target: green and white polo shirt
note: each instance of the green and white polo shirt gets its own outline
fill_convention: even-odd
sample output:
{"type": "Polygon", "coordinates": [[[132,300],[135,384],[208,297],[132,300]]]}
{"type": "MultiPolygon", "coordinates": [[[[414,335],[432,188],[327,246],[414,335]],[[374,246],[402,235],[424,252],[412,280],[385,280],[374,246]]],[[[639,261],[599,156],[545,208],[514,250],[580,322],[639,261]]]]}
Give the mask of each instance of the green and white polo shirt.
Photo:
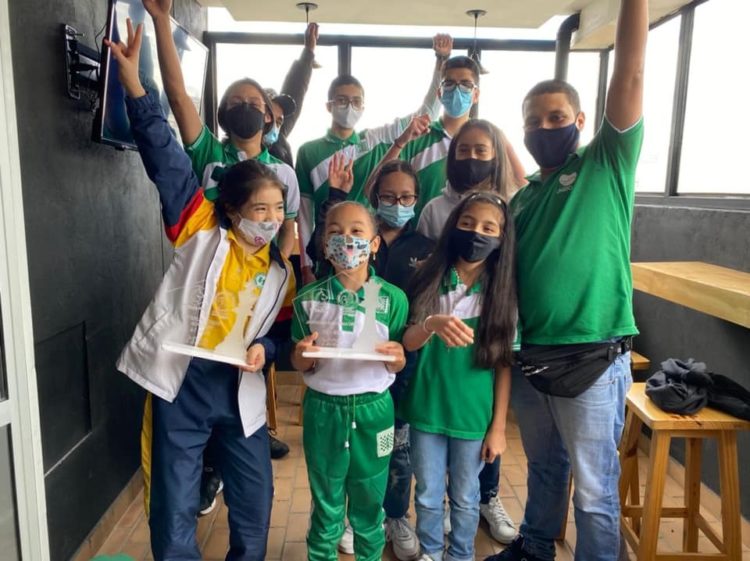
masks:
{"type": "Polygon", "coordinates": [[[415,220],[419,220],[420,214],[427,203],[439,195],[447,183],[446,166],[446,159],[452,137],[446,132],[441,121],[437,120],[432,122],[427,133],[407,143],[399,156],[400,159],[408,161],[416,171],[420,187],[420,192],[415,211],[416,215],[415,220]]]}
{"type": "MultiPolygon", "coordinates": [[[[365,318],[363,305],[364,287],[356,292],[345,289],[336,276],[332,275],[307,285],[300,291],[293,304],[292,338],[295,343],[314,332],[318,332],[317,346],[326,347],[351,348],[363,329],[365,318]]],[[[370,392],[383,392],[394,382],[395,375],[387,370],[383,362],[336,359],[318,359],[315,370],[304,374],[304,381],[311,388],[319,392],[331,395],[355,395],[370,392]]],[[[402,290],[380,278],[370,269],[370,278],[380,285],[376,315],[376,331],[383,341],[401,341],[408,315],[408,301],[402,290]]]]}
{"type": "MultiPolygon", "coordinates": [[[[194,171],[201,181],[206,199],[213,201],[218,197],[218,183],[221,178],[224,168],[247,159],[245,152],[237,149],[230,141],[222,142],[204,125],[203,129],[197,139],[185,149],[191,160],[194,171]]],[[[264,146],[262,151],[255,159],[263,164],[274,172],[285,187],[285,219],[291,219],[297,216],[300,203],[300,197],[299,186],[293,168],[279,159],[272,156],[264,146]]]]}
{"type": "Polygon", "coordinates": [[[643,120],[624,131],[617,131],[606,119],[591,143],[570,156],[560,169],[543,180],[538,172],[529,178],[530,183],[515,195],[510,204],[516,229],[519,314],[524,343],[543,345],[558,345],[601,341],[615,337],[637,334],[632,307],[632,281],[630,265],[631,224],[634,202],[635,171],[643,139],[643,120]]]}
{"type": "MultiPolygon", "coordinates": [[[[436,119],[440,112],[441,106],[437,93],[440,77],[440,69],[436,66],[428,92],[421,107],[415,112],[383,126],[356,132],[346,139],[339,138],[329,129],[324,137],[303,144],[298,151],[295,167],[301,196],[299,218],[299,231],[304,247],[309,243],[315,224],[315,217],[321,206],[328,198],[328,167],[333,154],[342,153],[347,160],[354,159],[353,173],[354,177],[353,188],[346,198],[370,206],[364,194],[364,187],[368,179],[392,144],[403,132],[415,115],[426,114],[432,119],[436,119]]],[[[310,265],[308,255],[301,255],[303,266],[310,265]]]]}
{"type": "MultiPolygon", "coordinates": [[[[474,344],[464,347],[448,348],[438,336],[433,335],[420,350],[415,370],[399,409],[400,416],[418,430],[462,439],[475,440],[483,439],[492,420],[494,396],[494,370],[490,368],[478,368],[474,361],[474,344]]],[[[451,268],[441,284],[438,308],[432,314],[448,314],[458,317],[476,332],[482,308],[481,296],[482,286],[478,281],[469,289],[462,283],[455,269],[451,268]]]]}

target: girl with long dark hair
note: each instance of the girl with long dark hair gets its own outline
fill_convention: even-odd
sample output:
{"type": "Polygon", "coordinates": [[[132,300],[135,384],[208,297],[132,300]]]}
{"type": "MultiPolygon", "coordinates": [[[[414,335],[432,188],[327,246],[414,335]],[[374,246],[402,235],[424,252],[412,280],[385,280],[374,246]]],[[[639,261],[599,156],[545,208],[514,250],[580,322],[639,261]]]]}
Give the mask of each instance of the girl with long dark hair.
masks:
{"type": "Polygon", "coordinates": [[[434,252],[418,269],[412,280],[410,326],[404,334],[403,343],[407,352],[421,349],[415,370],[399,412],[411,426],[412,463],[417,483],[416,490],[417,533],[422,546],[424,561],[443,560],[443,498],[447,488],[451,506],[451,531],[446,559],[471,559],[474,555],[474,541],[479,519],[479,474],[484,462],[492,462],[506,448],[505,427],[510,390],[510,369],[517,314],[514,263],[514,228],[504,200],[492,192],[475,192],[462,199],[448,217],[434,252]]]}

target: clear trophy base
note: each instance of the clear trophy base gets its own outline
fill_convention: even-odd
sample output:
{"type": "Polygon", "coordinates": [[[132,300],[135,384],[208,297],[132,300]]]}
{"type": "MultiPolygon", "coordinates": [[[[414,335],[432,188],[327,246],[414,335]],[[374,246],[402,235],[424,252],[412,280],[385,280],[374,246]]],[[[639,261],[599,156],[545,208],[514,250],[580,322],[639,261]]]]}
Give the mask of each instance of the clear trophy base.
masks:
{"type": "Polygon", "coordinates": [[[359,350],[342,348],[326,347],[318,347],[319,351],[311,352],[307,351],[302,353],[302,357],[309,358],[335,359],[394,362],[396,360],[394,356],[374,352],[370,352],[359,350]]]}
{"type": "Polygon", "coordinates": [[[165,342],[161,344],[163,350],[183,355],[205,359],[228,364],[240,367],[247,367],[244,357],[240,358],[219,353],[209,349],[179,343],[169,342],[165,342]]]}

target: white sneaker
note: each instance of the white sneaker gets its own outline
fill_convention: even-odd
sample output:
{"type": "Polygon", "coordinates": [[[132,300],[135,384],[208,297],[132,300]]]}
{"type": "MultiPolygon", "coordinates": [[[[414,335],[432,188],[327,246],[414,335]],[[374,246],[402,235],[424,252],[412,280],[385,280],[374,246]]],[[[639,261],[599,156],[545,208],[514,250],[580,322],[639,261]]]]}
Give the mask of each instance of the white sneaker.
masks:
{"type": "Polygon", "coordinates": [[[351,525],[346,524],[344,532],[339,542],[338,546],[338,550],[343,553],[348,554],[354,554],[354,540],[353,531],[351,525]]]}
{"type": "Polygon", "coordinates": [[[399,518],[387,518],[385,524],[386,540],[392,542],[394,555],[401,561],[412,561],[418,558],[420,553],[420,545],[414,529],[410,525],[405,517],[399,518]]]}
{"type": "Polygon", "coordinates": [[[498,497],[494,497],[486,504],[480,504],[480,514],[487,522],[489,526],[491,535],[496,541],[506,545],[511,543],[516,536],[517,532],[513,522],[503,507],[502,503],[498,497]]]}
{"type": "Polygon", "coordinates": [[[452,529],[451,525],[450,516],[450,507],[448,503],[446,503],[445,506],[443,520],[443,531],[445,535],[450,534],[452,529]]]}

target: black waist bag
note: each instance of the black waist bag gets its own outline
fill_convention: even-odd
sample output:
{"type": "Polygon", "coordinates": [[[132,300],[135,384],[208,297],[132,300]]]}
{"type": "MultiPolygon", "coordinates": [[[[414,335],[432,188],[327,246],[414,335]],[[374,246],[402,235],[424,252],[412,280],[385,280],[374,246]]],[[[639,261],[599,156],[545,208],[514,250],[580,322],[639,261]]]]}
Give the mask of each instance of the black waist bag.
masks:
{"type": "Polygon", "coordinates": [[[617,356],[629,351],[631,346],[631,337],[617,342],[606,342],[549,346],[534,346],[521,350],[517,355],[517,360],[524,375],[537,390],[550,395],[570,398],[578,396],[590,387],[607,369],[614,361],[617,356]]]}

